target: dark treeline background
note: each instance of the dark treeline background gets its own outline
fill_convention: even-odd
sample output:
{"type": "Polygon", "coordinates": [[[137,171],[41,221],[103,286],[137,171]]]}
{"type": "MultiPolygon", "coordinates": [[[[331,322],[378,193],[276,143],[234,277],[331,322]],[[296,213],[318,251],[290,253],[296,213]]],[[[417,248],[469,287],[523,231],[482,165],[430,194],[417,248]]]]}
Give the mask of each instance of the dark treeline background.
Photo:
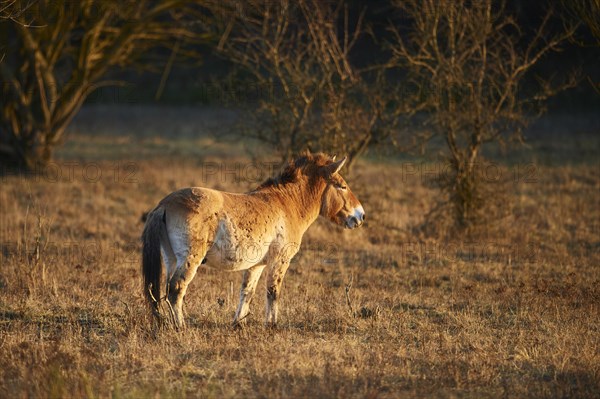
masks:
{"type": "MultiPolygon", "coordinates": [[[[264,90],[254,87],[250,78],[236,88],[224,89],[219,82],[228,79],[235,67],[232,63],[215,53],[215,43],[219,38],[215,37],[210,41],[197,47],[201,57],[192,61],[181,57],[177,58],[170,71],[163,92],[156,98],[162,71],[154,72],[135,70],[114,70],[113,75],[128,82],[128,86],[102,88],[88,98],[86,104],[137,103],[155,103],[171,105],[222,105],[235,106],[237,100],[253,102],[257,96],[264,95],[264,90]]],[[[554,112],[592,112],[600,109],[600,96],[597,91],[600,80],[600,49],[589,29],[582,25],[576,40],[565,43],[560,53],[551,53],[542,59],[528,79],[534,79],[535,75],[566,75],[577,69],[581,74],[582,82],[576,87],[558,94],[548,101],[548,110],[554,112]]],[[[531,37],[549,8],[555,8],[555,15],[550,22],[548,34],[564,30],[564,18],[566,12],[559,2],[508,0],[505,7],[506,13],[516,16],[525,40],[531,37]]],[[[390,24],[402,25],[406,17],[393,8],[389,0],[374,0],[368,1],[352,0],[347,2],[350,9],[350,20],[355,20],[360,12],[365,12],[365,22],[371,26],[375,37],[380,41],[389,36],[388,28],[390,24]]],[[[353,61],[360,65],[383,61],[387,54],[371,35],[364,35],[358,43],[352,54],[353,61]]],[[[156,68],[165,67],[171,54],[170,49],[156,49],[145,56],[157,60],[156,68]]],[[[569,16],[574,21],[577,16],[569,16]]]]}
{"type": "MultiPolygon", "coordinates": [[[[374,148],[396,157],[419,150],[433,157],[441,155],[452,167],[448,180],[438,182],[457,221],[463,227],[490,214],[482,207],[493,194],[475,172],[476,164],[490,154],[485,151],[525,142],[524,130],[543,113],[562,114],[597,127],[600,104],[600,7],[595,0],[532,2],[520,0],[492,1],[379,0],[366,2],[351,0],[188,1],[184,0],[106,2],[102,1],[54,2],[40,0],[29,3],[10,2],[0,12],[0,70],[2,96],[0,126],[0,164],[34,169],[51,161],[55,149],[69,139],[63,134],[82,106],[113,104],[122,111],[133,105],[144,105],[231,108],[239,120],[232,132],[223,127],[212,133],[218,136],[234,133],[236,139],[253,140],[285,162],[305,149],[348,155],[348,168],[374,148]]],[[[576,132],[570,124],[559,139],[576,132]]]]}

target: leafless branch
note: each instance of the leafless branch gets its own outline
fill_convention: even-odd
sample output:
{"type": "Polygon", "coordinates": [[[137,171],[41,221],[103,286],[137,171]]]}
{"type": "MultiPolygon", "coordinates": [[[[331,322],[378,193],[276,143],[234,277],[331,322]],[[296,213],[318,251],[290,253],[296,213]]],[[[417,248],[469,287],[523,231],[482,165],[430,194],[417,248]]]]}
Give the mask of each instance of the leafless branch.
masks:
{"type": "Polygon", "coordinates": [[[251,74],[254,84],[269,94],[260,96],[255,107],[249,107],[248,117],[255,132],[248,133],[248,126],[244,126],[245,133],[273,146],[284,159],[304,148],[349,154],[352,161],[361,155],[370,144],[386,135],[390,131],[382,128],[383,110],[387,103],[382,98],[381,81],[366,82],[368,74],[374,73],[370,68],[360,69],[351,63],[351,54],[358,40],[365,33],[364,10],[352,21],[345,1],[339,1],[334,3],[315,0],[301,0],[294,2],[283,0],[268,2],[253,0],[242,3],[232,1],[218,2],[209,7],[219,16],[216,20],[220,21],[218,50],[224,56],[251,74]]]}
{"type": "Polygon", "coordinates": [[[3,160],[28,168],[49,161],[54,146],[62,142],[65,129],[90,94],[97,88],[117,82],[104,79],[109,70],[117,66],[134,65],[147,50],[158,46],[171,47],[172,39],[188,43],[199,41],[202,35],[187,24],[185,14],[195,18],[198,6],[193,2],[174,0],[155,2],[145,0],[129,1],[125,4],[89,0],[61,3],[33,1],[4,1],[0,2],[0,24],[9,34],[0,68],[2,103],[0,107],[0,140],[4,154],[3,160]]]}
{"type": "Polygon", "coordinates": [[[493,142],[503,143],[505,139],[521,140],[522,129],[532,115],[542,109],[543,102],[560,91],[572,87],[578,82],[576,77],[569,77],[562,82],[539,78],[537,90],[523,91],[523,80],[548,53],[558,50],[575,32],[574,26],[549,36],[547,27],[553,15],[551,11],[546,14],[530,39],[524,44],[523,35],[514,18],[506,14],[504,4],[487,0],[466,3],[432,0],[398,0],[393,3],[409,21],[408,26],[390,26],[391,39],[387,47],[392,51],[387,67],[405,69],[408,73],[408,81],[414,83],[414,91],[420,93],[412,99],[416,101],[413,107],[425,111],[428,116],[428,124],[446,141],[454,178],[446,182],[459,223],[466,223],[476,215],[477,203],[481,203],[477,193],[477,182],[473,169],[483,144],[493,142]]]}

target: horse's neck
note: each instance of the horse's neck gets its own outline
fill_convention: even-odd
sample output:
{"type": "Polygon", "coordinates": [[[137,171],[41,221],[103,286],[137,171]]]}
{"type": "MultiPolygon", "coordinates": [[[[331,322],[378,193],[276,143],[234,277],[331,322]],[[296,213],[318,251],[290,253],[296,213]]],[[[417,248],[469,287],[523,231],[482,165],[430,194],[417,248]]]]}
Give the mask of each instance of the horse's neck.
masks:
{"type": "Polygon", "coordinates": [[[268,195],[276,196],[281,202],[285,214],[292,218],[295,218],[302,235],[308,228],[319,216],[321,205],[321,200],[325,186],[324,184],[315,186],[311,186],[305,181],[288,184],[274,188],[270,191],[268,195]]]}

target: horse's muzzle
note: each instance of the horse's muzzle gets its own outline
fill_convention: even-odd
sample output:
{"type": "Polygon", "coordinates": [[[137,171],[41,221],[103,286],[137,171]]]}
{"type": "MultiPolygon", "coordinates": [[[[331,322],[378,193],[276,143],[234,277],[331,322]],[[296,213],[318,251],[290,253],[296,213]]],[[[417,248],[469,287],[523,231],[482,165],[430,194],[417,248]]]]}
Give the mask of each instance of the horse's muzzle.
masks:
{"type": "Polygon", "coordinates": [[[355,208],[353,214],[346,218],[346,228],[352,229],[360,227],[364,222],[365,218],[365,214],[364,210],[362,206],[358,206],[360,207],[355,208]]]}

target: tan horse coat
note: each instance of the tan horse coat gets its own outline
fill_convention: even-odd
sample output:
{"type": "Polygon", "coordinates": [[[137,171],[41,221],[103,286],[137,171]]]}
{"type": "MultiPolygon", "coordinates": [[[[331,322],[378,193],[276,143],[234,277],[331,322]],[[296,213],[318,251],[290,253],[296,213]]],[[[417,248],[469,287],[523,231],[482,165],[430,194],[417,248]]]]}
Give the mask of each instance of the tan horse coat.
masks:
{"type": "Polygon", "coordinates": [[[182,308],[185,293],[200,264],[229,271],[245,270],[239,304],[234,320],[235,326],[246,317],[259,277],[267,266],[267,323],[275,325],[277,318],[277,299],[280,295],[283,278],[291,260],[298,250],[305,231],[320,215],[348,228],[360,227],[364,219],[364,210],[338,173],[346,159],[336,162],[322,154],[307,154],[290,163],[280,176],[269,180],[255,190],[245,194],[228,193],[200,187],[182,189],[166,196],[148,216],[143,235],[143,258],[144,292],[157,313],[162,267],[161,258],[166,265],[167,293],[166,298],[173,310],[176,327],[181,328],[185,326],[182,308]]]}

